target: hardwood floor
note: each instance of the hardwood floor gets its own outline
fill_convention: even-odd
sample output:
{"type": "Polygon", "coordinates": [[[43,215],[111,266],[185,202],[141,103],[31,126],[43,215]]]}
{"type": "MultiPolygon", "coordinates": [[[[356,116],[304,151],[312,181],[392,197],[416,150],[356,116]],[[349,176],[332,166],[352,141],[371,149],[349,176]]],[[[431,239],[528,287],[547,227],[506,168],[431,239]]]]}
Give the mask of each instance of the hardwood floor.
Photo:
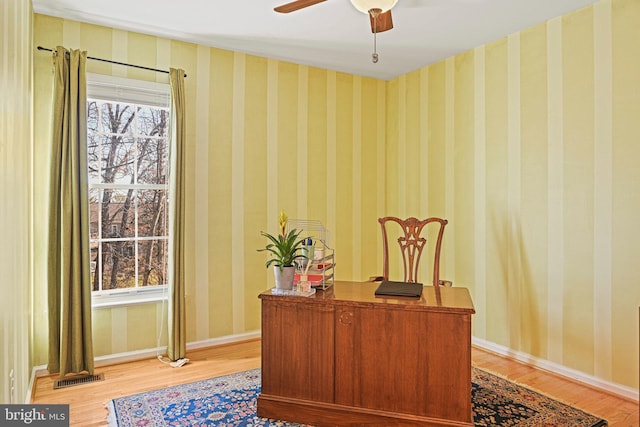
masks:
{"type": "MultiPolygon", "coordinates": [[[[260,339],[191,351],[187,355],[191,362],[180,368],[174,368],[155,359],[150,359],[96,368],[96,373],[104,373],[104,381],[55,390],[52,385],[58,376],[45,376],[37,378],[32,403],[52,404],[69,403],[71,425],[82,426],[106,426],[107,409],[105,405],[113,398],[246,370],[260,367],[260,339]]],[[[640,412],[637,402],[617,397],[564,378],[473,347],[472,354],[473,363],[480,368],[497,373],[519,383],[530,387],[607,420],[610,427],[640,427],[640,412]]]]}

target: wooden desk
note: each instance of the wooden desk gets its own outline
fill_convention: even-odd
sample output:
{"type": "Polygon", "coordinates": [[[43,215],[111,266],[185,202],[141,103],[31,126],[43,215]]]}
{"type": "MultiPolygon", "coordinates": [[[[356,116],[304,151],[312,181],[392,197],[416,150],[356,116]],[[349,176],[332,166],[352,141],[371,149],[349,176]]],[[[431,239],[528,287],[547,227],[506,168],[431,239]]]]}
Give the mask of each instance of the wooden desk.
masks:
{"type": "Polygon", "coordinates": [[[309,298],[272,295],[270,290],[259,295],[262,301],[262,393],[258,396],[257,411],[258,416],[322,426],[373,425],[472,426],[471,399],[471,316],[475,311],[467,288],[425,287],[421,298],[381,298],[373,296],[378,283],[336,282],[334,286],[309,298]]]}

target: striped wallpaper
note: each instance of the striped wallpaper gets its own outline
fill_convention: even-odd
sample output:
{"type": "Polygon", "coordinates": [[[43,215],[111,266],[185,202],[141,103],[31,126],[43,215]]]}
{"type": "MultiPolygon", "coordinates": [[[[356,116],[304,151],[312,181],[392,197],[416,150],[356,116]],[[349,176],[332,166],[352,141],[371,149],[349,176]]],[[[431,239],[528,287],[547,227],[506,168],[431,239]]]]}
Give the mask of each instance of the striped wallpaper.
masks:
{"type": "Polygon", "coordinates": [[[473,320],[473,336],[609,381],[638,388],[638,308],[640,304],[640,229],[637,222],[640,200],[637,184],[640,180],[640,129],[637,125],[640,114],[640,2],[629,0],[604,0],[589,7],[482,46],[388,82],[386,211],[406,215],[446,217],[451,222],[445,233],[443,276],[471,289],[477,312],[473,320]]]}
{"type": "MultiPolygon", "coordinates": [[[[634,161],[640,158],[637,127],[640,68],[639,35],[640,4],[633,0],[604,0],[594,5],[388,81],[382,81],[35,14],[34,44],[86,49],[90,55],[163,68],[185,68],[188,105],[188,247],[188,339],[189,343],[260,329],[258,293],[272,285],[272,273],[263,268],[265,257],[255,250],[265,244],[258,231],[276,231],[279,209],[285,209],[291,218],[319,219],[330,231],[338,262],[337,278],[360,281],[381,272],[378,216],[442,216],[448,219],[442,264],[444,278],[471,289],[477,311],[473,324],[475,337],[624,386],[638,388],[638,306],[640,302],[639,271],[632,266],[640,254],[640,229],[634,222],[640,199],[633,187],[640,175],[634,161]]],[[[144,305],[94,310],[95,351],[97,356],[156,347],[163,307],[144,305]]],[[[35,52],[35,122],[36,152],[46,152],[51,72],[49,55],[35,52]]],[[[35,285],[35,364],[45,364],[44,285],[35,285]]],[[[163,75],[89,61],[89,71],[162,82],[163,75]]],[[[44,220],[42,186],[47,178],[36,172],[36,236],[44,220]]],[[[35,247],[35,265],[44,265],[42,248],[35,247]]],[[[35,284],[42,283],[43,271],[35,270],[35,284]]],[[[45,164],[41,155],[36,157],[35,171],[45,164]]]]}
{"type": "Polygon", "coordinates": [[[31,35],[32,31],[32,12],[30,0],[0,1],[0,199],[2,203],[0,210],[0,234],[2,241],[0,248],[0,269],[2,276],[0,283],[0,345],[2,352],[0,363],[0,403],[23,403],[27,394],[31,371],[29,348],[30,336],[29,314],[30,280],[30,211],[31,165],[32,149],[31,145],[32,67],[31,35]]]}

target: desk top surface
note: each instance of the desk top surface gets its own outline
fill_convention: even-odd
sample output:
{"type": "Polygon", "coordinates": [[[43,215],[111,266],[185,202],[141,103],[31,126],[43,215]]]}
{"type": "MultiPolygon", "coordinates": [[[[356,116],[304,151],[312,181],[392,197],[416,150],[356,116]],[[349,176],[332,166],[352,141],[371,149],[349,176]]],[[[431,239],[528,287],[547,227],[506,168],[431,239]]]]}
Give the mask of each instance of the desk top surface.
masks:
{"type": "Polygon", "coordinates": [[[273,295],[269,289],[258,296],[262,299],[272,299],[313,303],[339,303],[359,305],[386,304],[400,308],[423,310],[447,311],[475,313],[474,306],[467,288],[459,287],[442,287],[424,286],[421,297],[377,297],[374,293],[380,282],[358,282],[336,281],[334,285],[324,291],[319,290],[311,297],[273,295]]]}

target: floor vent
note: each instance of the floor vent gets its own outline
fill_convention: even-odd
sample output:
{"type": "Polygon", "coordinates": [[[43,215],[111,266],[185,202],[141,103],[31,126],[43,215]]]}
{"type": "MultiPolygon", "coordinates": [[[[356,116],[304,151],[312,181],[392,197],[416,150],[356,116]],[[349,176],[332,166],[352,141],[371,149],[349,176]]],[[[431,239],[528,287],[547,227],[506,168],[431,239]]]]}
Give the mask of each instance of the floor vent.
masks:
{"type": "Polygon", "coordinates": [[[55,380],[53,388],[54,390],[64,388],[100,381],[104,381],[104,373],[99,373],[101,374],[89,375],[89,374],[77,376],[56,380],[55,380]]]}

